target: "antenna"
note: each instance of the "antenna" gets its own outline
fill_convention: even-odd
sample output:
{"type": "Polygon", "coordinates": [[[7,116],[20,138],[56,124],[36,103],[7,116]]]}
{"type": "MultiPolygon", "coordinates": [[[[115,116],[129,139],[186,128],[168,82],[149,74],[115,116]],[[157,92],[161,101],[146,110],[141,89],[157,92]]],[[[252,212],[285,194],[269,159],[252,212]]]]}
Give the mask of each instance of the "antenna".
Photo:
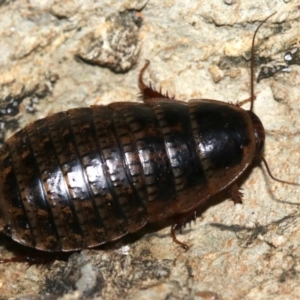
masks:
{"type": "Polygon", "coordinates": [[[260,24],[256,29],[253,36],[252,40],[251,55],[251,63],[250,68],[251,72],[250,81],[250,98],[251,102],[250,111],[253,111],[253,107],[255,98],[254,91],[254,51],[255,39],[258,31],[263,24],[270,18],[278,12],[274,12],[260,23],[260,24]]]}

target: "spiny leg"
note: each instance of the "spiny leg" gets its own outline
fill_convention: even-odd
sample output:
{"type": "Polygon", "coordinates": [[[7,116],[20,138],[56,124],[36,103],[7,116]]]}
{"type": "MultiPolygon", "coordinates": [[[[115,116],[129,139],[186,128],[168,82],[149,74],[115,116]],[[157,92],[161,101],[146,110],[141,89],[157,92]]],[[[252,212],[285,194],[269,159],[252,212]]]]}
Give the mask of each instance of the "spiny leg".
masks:
{"type": "Polygon", "coordinates": [[[190,246],[178,240],[176,236],[176,231],[180,230],[188,223],[195,220],[196,218],[196,211],[189,211],[191,212],[184,213],[175,217],[174,219],[174,223],[171,227],[171,236],[174,242],[179,245],[186,251],[188,250],[190,246]]]}
{"type": "MultiPolygon", "coordinates": [[[[235,103],[234,104],[235,106],[240,107],[246,103],[251,102],[252,100],[251,96],[250,98],[245,99],[240,101],[238,101],[235,103]]],[[[256,96],[254,94],[253,99],[254,102],[256,100],[256,96]]]]}
{"type": "Polygon", "coordinates": [[[235,204],[242,204],[242,200],[243,194],[237,184],[233,183],[235,184],[233,184],[228,188],[228,192],[230,196],[234,203],[235,204]]]}
{"type": "Polygon", "coordinates": [[[168,92],[166,92],[165,96],[161,91],[157,91],[153,88],[152,87],[150,82],[149,87],[143,82],[143,76],[150,63],[150,61],[148,60],[146,60],[144,65],[139,74],[138,81],[138,85],[141,92],[141,98],[144,100],[146,100],[158,98],[162,98],[171,100],[174,98],[170,98],[168,95],[168,92]]]}

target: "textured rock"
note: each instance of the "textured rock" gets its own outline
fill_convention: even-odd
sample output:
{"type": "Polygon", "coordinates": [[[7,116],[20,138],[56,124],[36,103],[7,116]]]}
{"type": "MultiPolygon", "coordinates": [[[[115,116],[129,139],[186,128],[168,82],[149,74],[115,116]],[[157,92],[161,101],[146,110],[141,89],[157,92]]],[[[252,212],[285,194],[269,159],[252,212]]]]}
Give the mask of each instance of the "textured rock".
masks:
{"type": "Polygon", "coordinates": [[[115,72],[126,72],[136,63],[140,49],[138,39],[139,28],[141,24],[141,19],[135,11],[124,11],[126,12],[117,13],[110,15],[106,18],[105,23],[101,24],[100,28],[95,28],[84,36],[81,42],[80,49],[77,54],[78,57],[91,64],[106,67],[115,72]]]}
{"type": "MultiPolygon", "coordinates": [[[[146,58],[152,62],[145,75],[147,80],[180,99],[203,98],[234,102],[249,98],[249,56],[252,36],[260,21],[274,12],[279,11],[259,31],[256,46],[257,67],[255,76],[262,73],[260,83],[255,85],[255,111],[265,126],[267,134],[265,156],[274,175],[285,180],[299,181],[300,152],[299,83],[300,78],[299,53],[299,11],[296,1],[174,1],[108,1],[53,1],[0,1],[0,128],[5,139],[15,130],[29,122],[48,114],[73,107],[109,103],[113,101],[137,101],[137,76],[146,58]]],[[[173,243],[169,235],[169,226],[151,227],[134,236],[102,250],[86,250],[70,257],[68,261],[39,267],[18,263],[0,266],[0,299],[115,299],[121,297],[129,299],[296,299],[300,293],[299,288],[300,265],[299,242],[300,215],[299,210],[300,188],[273,182],[262,168],[253,168],[240,181],[244,194],[243,205],[233,205],[232,201],[218,202],[226,197],[218,197],[196,222],[179,236],[181,240],[193,246],[186,253],[173,243]]],[[[1,241],[1,257],[7,257],[14,255],[6,245],[1,241]]]]}

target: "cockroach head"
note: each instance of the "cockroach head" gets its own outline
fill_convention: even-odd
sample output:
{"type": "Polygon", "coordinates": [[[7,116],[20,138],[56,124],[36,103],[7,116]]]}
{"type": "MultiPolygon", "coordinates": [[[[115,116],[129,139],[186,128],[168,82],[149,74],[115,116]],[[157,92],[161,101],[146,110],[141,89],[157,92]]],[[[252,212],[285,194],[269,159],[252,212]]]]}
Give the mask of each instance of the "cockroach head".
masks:
{"type": "Polygon", "coordinates": [[[255,139],[256,148],[256,152],[255,157],[257,157],[259,159],[261,158],[264,150],[265,136],[265,131],[263,125],[261,121],[252,111],[248,111],[249,114],[252,121],[253,128],[255,139]]]}

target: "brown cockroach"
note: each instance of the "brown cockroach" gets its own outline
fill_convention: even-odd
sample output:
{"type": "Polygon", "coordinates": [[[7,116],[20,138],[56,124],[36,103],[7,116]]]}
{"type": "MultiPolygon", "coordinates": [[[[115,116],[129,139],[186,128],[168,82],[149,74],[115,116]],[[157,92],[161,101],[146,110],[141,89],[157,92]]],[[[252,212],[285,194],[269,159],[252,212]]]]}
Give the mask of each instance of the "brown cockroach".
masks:
{"type": "Polygon", "coordinates": [[[145,85],[142,78],[149,63],[148,60],[139,75],[139,87],[142,93],[143,103],[113,103],[107,106],[95,106],[73,109],[57,113],[31,123],[8,139],[0,151],[0,206],[2,218],[2,232],[20,244],[47,252],[69,252],[94,247],[120,238],[130,233],[136,232],[147,224],[170,218],[175,220],[171,230],[173,240],[187,250],[187,245],[177,240],[175,231],[191,220],[196,209],[221,191],[228,190],[235,203],[241,203],[241,196],[236,181],[257,159],[264,162],[271,177],[276,180],[287,183],[273,177],[262,155],[264,147],[265,135],[262,123],[253,112],[254,92],[254,41],[259,28],[270,16],[259,25],[254,34],[252,42],[251,77],[251,106],[249,111],[240,108],[241,103],[231,104],[213,100],[200,99],[183,102],[175,100],[145,85]]]}

